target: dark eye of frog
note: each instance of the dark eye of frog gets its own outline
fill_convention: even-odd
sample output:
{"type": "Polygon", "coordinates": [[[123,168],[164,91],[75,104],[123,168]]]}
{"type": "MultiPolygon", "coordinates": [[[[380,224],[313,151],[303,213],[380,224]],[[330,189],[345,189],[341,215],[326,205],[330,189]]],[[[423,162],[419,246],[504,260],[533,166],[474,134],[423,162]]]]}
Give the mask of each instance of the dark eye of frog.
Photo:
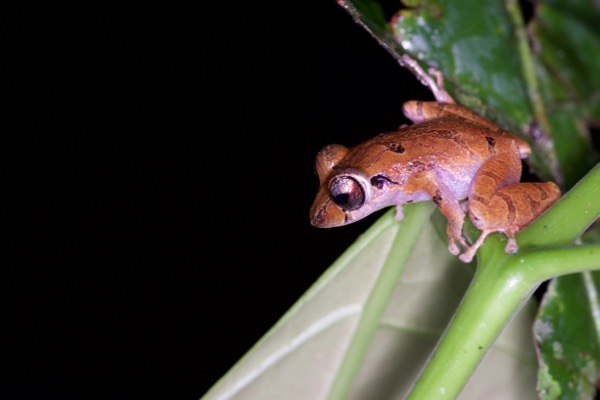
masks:
{"type": "Polygon", "coordinates": [[[329,191],[333,201],[345,211],[351,211],[359,208],[365,203],[365,193],[362,187],[356,179],[348,176],[339,176],[332,180],[329,186],[329,191]]]}

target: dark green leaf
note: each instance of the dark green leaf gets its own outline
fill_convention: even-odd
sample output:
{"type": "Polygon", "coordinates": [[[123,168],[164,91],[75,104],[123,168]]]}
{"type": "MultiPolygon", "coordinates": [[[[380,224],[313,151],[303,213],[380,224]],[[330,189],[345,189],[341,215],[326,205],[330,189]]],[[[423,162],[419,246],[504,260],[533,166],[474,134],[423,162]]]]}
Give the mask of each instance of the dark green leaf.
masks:
{"type": "Polygon", "coordinates": [[[598,273],[570,275],[555,279],[551,283],[545,296],[534,329],[541,365],[538,377],[538,389],[543,399],[571,399],[575,400],[593,398],[595,391],[595,383],[598,378],[598,368],[600,364],[600,353],[598,345],[599,334],[596,320],[592,316],[598,307],[598,299],[590,295],[598,290],[598,273]]]}
{"type": "Polygon", "coordinates": [[[598,10],[586,10],[580,3],[579,8],[570,9],[570,5],[557,3],[554,7],[543,3],[537,10],[537,18],[531,23],[531,29],[537,49],[538,72],[542,82],[543,96],[549,118],[549,127],[559,161],[564,187],[569,188],[586,173],[594,163],[596,158],[591,149],[591,143],[588,132],[588,123],[600,121],[600,38],[599,24],[592,25],[587,20],[591,14],[600,17],[598,10]],[[585,19],[580,19],[587,12],[585,19]]]}

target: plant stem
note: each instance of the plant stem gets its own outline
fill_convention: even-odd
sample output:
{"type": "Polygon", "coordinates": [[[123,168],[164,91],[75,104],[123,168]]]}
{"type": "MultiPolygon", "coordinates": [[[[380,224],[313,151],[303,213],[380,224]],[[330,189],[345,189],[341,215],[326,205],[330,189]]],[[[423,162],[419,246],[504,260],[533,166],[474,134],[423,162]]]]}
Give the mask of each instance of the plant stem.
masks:
{"type": "Polygon", "coordinates": [[[600,270],[600,245],[585,245],[565,248],[536,250],[515,255],[508,255],[498,251],[489,253],[478,270],[454,318],[423,373],[407,399],[442,399],[455,398],[459,395],[467,381],[501,332],[533,292],[543,281],[557,276],[591,270],[600,270]]]}
{"type": "Polygon", "coordinates": [[[600,244],[590,245],[574,246],[562,248],[544,249],[528,252],[524,252],[519,255],[515,256],[515,260],[508,268],[521,275],[521,279],[526,279],[534,284],[538,284],[549,279],[564,275],[595,270],[600,270],[600,244]]]}
{"type": "Polygon", "coordinates": [[[456,399],[466,383],[502,330],[521,307],[536,287],[532,282],[514,276],[514,271],[506,268],[505,261],[488,259],[485,265],[479,267],[459,308],[442,339],[407,399],[456,399]]]}

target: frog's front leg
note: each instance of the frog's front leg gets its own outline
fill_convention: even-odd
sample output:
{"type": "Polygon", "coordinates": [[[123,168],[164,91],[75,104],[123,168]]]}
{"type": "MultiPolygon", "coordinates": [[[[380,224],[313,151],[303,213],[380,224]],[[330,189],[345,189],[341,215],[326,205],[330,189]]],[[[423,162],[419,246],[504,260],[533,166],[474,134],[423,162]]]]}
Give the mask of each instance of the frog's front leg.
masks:
{"type": "Polygon", "coordinates": [[[396,221],[402,221],[404,217],[403,206],[402,204],[397,204],[396,206],[396,210],[395,217],[396,221]]]}
{"type": "Polygon", "coordinates": [[[458,241],[464,248],[468,247],[462,235],[462,230],[465,217],[465,213],[457,199],[452,196],[444,195],[441,191],[437,191],[433,196],[433,200],[447,220],[447,235],[449,239],[448,249],[451,254],[456,255],[460,254],[460,250],[456,243],[458,241]]]}
{"type": "Polygon", "coordinates": [[[451,254],[457,255],[461,252],[456,242],[457,242],[465,248],[468,248],[467,244],[462,235],[462,230],[465,217],[465,212],[464,208],[453,194],[451,190],[436,175],[434,171],[425,171],[421,174],[417,174],[406,183],[405,188],[406,191],[411,192],[425,191],[431,198],[446,218],[448,223],[447,228],[447,233],[449,240],[448,249],[451,254]]]}
{"type": "Polygon", "coordinates": [[[488,159],[477,172],[473,180],[469,195],[469,212],[470,218],[474,225],[482,231],[480,237],[459,258],[465,262],[470,262],[488,235],[494,232],[503,233],[507,238],[505,252],[514,253],[518,251],[515,235],[552,205],[560,196],[560,190],[557,185],[551,182],[541,183],[519,183],[521,172],[521,166],[517,152],[508,152],[488,159]]]}

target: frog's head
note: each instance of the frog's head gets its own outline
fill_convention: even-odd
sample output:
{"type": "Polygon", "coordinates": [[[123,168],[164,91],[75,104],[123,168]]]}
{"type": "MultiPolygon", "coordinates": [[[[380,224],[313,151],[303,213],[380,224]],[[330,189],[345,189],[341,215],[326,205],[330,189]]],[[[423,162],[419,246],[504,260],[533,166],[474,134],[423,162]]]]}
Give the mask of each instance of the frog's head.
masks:
{"type": "Polygon", "coordinates": [[[347,155],[349,150],[341,145],[328,145],[320,151],[316,157],[315,168],[320,181],[319,189],[310,211],[311,224],[316,227],[324,228],[342,226],[360,220],[383,206],[378,206],[379,201],[372,196],[372,182],[366,174],[356,169],[340,167],[340,161],[347,155]]]}

